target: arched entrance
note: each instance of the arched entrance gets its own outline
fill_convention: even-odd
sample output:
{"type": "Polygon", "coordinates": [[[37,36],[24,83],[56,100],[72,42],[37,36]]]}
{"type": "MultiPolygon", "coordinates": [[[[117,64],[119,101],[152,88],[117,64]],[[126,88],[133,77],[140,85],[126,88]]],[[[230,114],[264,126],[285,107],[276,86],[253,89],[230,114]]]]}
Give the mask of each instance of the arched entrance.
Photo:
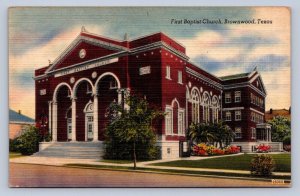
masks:
{"type": "Polygon", "coordinates": [[[75,109],[74,113],[76,113],[71,117],[75,117],[77,119],[73,123],[75,126],[73,132],[76,132],[76,141],[87,141],[86,124],[86,114],[85,110],[88,103],[92,102],[94,94],[94,88],[90,80],[85,78],[82,78],[75,83],[73,93],[74,91],[73,101],[75,106],[71,107],[75,109]]]}
{"type": "Polygon", "coordinates": [[[57,118],[52,120],[56,122],[54,127],[53,128],[53,140],[56,141],[67,141],[68,139],[68,120],[67,115],[68,111],[71,106],[71,89],[67,84],[61,83],[63,84],[58,85],[56,89],[55,89],[53,101],[53,117],[57,118]]]}
{"type": "Polygon", "coordinates": [[[96,118],[98,119],[97,124],[94,125],[98,127],[98,139],[100,140],[104,140],[104,130],[107,124],[109,119],[105,116],[107,109],[112,102],[120,102],[121,100],[121,95],[116,91],[121,88],[120,82],[116,75],[112,73],[103,73],[97,80],[95,86],[96,93],[96,97],[94,99],[94,104],[96,104],[97,111],[97,115],[96,118]]]}
{"type": "Polygon", "coordinates": [[[90,100],[85,107],[84,111],[85,115],[85,141],[93,141],[94,135],[94,106],[92,102],[90,100]]]}

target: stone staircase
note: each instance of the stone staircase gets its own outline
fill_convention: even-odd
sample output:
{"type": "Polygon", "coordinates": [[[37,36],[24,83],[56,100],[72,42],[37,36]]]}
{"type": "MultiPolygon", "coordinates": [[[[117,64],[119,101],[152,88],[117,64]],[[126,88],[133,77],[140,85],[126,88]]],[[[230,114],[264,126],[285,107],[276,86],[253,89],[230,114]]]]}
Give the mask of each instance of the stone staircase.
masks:
{"type": "Polygon", "coordinates": [[[39,152],[36,153],[32,156],[41,157],[53,157],[63,158],[84,159],[101,159],[104,154],[104,144],[101,142],[48,142],[44,142],[40,144],[39,152]]]}

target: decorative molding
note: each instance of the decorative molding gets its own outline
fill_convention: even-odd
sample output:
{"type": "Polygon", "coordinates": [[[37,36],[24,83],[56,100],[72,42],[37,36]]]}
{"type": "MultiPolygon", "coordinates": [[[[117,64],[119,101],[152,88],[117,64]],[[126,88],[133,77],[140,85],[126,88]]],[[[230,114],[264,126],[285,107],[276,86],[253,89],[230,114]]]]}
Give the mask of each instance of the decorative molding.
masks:
{"type": "Polygon", "coordinates": [[[186,67],[186,69],[187,73],[188,73],[207,82],[210,84],[211,84],[219,88],[220,89],[222,89],[222,85],[221,84],[210,79],[196,71],[188,67],[186,67]]]}
{"type": "Polygon", "coordinates": [[[255,112],[264,116],[265,114],[255,109],[250,107],[250,110],[255,112]]]}
{"type": "Polygon", "coordinates": [[[243,107],[234,107],[230,108],[223,108],[222,111],[227,111],[238,110],[242,110],[245,108],[243,107]]]}

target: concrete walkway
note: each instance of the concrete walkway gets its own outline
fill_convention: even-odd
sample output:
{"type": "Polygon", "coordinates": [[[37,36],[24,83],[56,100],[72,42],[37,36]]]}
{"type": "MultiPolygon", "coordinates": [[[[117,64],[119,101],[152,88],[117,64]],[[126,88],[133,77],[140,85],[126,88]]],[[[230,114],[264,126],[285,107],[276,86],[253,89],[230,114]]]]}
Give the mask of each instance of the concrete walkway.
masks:
{"type": "MultiPolygon", "coordinates": [[[[24,157],[14,158],[10,159],[10,162],[15,163],[38,164],[42,165],[63,166],[67,164],[83,164],[94,165],[113,166],[117,166],[132,167],[134,163],[128,163],[124,164],[116,163],[101,162],[101,160],[91,159],[74,159],[60,158],[46,157],[42,157],[26,156],[28,157],[24,157]]],[[[242,174],[249,174],[249,171],[241,170],[218,169],[202,168],[178,167],[162,166],[158,166],[150,165],[154,163],[159,163],[172,161],[183,160],[198,160],[218,158],[220,157],[216,156],[214,157],[195,157],[181,158],[165,160],[159,160],[140,162],[137,163],[137,167],[143,168],[162,169],[175,170],[194,171],[217,172],[229,173],[242,174]]],[[[274,175],[281,176],[289,176],[292,174],[289,172],[273,172],[274,175]]],[[[224,155],[227,156],[236,156],[241,154],[235,154],[233,155],[224,155]]]]}

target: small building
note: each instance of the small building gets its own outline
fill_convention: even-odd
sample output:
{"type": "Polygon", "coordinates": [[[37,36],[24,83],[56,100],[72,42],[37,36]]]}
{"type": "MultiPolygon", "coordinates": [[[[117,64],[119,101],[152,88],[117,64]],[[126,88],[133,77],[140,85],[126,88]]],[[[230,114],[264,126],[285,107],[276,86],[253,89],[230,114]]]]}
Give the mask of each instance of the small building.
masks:
{"type": "Polygon", "coordinates": [[[29,117],[22,114],[21,115],[21,110],[20,110],[17,112],[13,110],[10,109],[9,112],[9,139],[14,139],[19,136],[26,127],[26,126],[30,125],[34,125],[35,124],[35,120],[29,117]]]}

